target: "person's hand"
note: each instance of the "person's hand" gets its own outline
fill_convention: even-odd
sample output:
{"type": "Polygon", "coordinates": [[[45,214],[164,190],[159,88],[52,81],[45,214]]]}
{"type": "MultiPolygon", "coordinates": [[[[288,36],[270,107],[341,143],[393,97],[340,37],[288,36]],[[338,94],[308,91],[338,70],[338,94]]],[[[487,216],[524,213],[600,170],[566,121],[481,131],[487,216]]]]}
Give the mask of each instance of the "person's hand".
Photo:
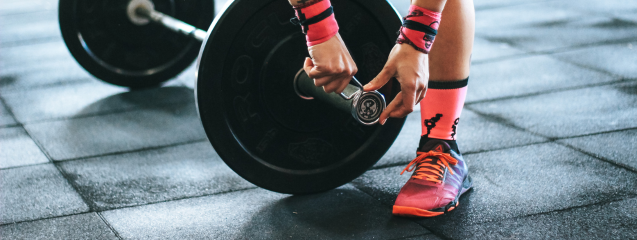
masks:
{"type": "Polygon", "coordinates": [[[379,118],[379,123],[384,124],[389,117],[396,118],[401,118],[406,116],[414,110],[415,105],[423,99],[426,93],[426,88],[429,76],[428,67],[428,55],[416,50],[412,46],[405,44],[396,44],[393,48],[390,54],[387,62],[383,69],[376,78],[363,87],[366,92],[380,89],[383,86],[393,77],[397,79],[401,86],[401,90],[394,99],[381,114],[379,118]]]}
{"type": "Polygon", "coordinates": [[[352,78],[358,71],[357,67],[339,34],[337,34],[329,40],[325,42],[312,46],[308,48],[311,58],[306,58],[304,65],[304,69],[310,78],[314,79],[314,83],[318,87],[322,86],[325,92],[329,93],[333,92],[340,93],[344,90],[352,78]]]}

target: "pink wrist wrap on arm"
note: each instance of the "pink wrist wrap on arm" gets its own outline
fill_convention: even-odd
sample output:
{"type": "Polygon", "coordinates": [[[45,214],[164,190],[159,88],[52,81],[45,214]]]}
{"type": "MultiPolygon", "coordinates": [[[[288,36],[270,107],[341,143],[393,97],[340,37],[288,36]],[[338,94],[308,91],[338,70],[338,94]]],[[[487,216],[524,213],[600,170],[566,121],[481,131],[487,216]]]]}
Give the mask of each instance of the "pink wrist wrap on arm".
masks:
{"type": "Polygon", "coordinates": [[[328,0],[318,0],[303,4],[294,7],[296,14],[296,22],[302,26],[303,32],[306,36],[307,45],[308,47],[322,43],[328,40],[338,33],[339,28],[333,13],[331,2],[328,0]]]}
{"type": "Polygon", "coordinates": [[[432,11],[415,5],[411,5],[409,11],[409,15],[404,18],[403,25],[400,30],[400,34],[397,41],[398,45],[404,43],[412,46],[417,50],[422,52],[428,54],[431,48],[438,30],[441,19],[441,13],[432,11]]]}

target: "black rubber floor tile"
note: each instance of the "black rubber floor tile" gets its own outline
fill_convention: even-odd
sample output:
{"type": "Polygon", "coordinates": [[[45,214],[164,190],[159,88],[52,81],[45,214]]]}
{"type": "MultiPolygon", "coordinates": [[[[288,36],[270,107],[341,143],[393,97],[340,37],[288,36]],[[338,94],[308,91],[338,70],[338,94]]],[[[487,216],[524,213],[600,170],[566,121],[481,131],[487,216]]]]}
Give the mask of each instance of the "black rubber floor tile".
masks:
{"type": "Polygon", "coordinates": [[[424,234],[426,235],[413,236],[415,237],[400,238],[398,239],[411,240],[440,240],[443,238],[440,238],[433,234],[424,234]]]}
{"type": "Polygon", "coordinates": [[[44,164],[10,169],[0,170],[0,206],[2,206],[2,211],[0,211],[0,224],[24,221],[79,213],[89,211],[87,206],[75,191],[52,164],[44,164]]]}
{"type": "Polygon", "coordinates": [[[17,124],[16,120],[14,118],[10,113],[9,111],[1,101],[0,103],[0,127],[10,126],[13,125],[17,124]]]}
{"type": "Polygon", "coordinates": [[[88,213],[86,214],[74,215],[65,217],[55,218],[15,224],[0,226],[0,233],[3,239],[91,239],[118,239],[115,235],[101,219],[96,213],[88,213]]]}
{"type": "MultiPolygon", "coordinates": [[[[476,11],[483,11],[495,9],[500,8],[520,5],[531,4],[532,4],[539,1],[536,0],[482,0],[478,1],[474,1],[474,4],[476,11]]],[[[543,0],[543,2],[550,1],[552,0],[543,0]]]]}
{"type": "Polygon", "coordinates": [[[634,42],[609,45],[605,45],[561,53],[553,55],[558,58],[595,69],[599,69],[627,78],[637,78],[637,41],[632,41],[634,42]]]}
{"type": "Polygon", "coordinates": [[[387,239],[414,236],[428,233],[427,230],[408,220],[391,216],[391,208],[381,205],[364,193],[348,185],[340,188],[320,194],[299,196],[284,195],[261,189],[257,189],[136,207],[107,211],[102,214],[111,225],[123,238],[150,239],[160,238],[167,239],[201,238],[212,239],[342,239],[387,239]]]}
{"type": "Polygon", "coordinates": [[[206,140],[205,142],[184,145],[154,150],[65,162],[60,164],[61,168],[67,174],[83,196],[87,199],[94,209],[101,210],[125,207],[170,200],[250,188],[256,187],[244,180],[231,170],[220,158],[206,140]]]}
{"type": "Polygon", "coordinates": [[[206,137],[197,114],[194,104],[190,102],[166,105],[161,107],[151,106],[140,106],[138,110],[128,112],[106,115],[28,124],[24,126],[34,139],[40,144],[53,160],[65,160],[141,149],[195,141],[206,139],[206,137]]]}
{"type": "Polygon", "coordinates": [[[140,108],[160,108],[164,105],[172,103],[189,102],[193,104],[194,94],[193,90],[185,87],[168,87],[134,91],[128,92],[128,89],[96,81],[85,83],[59,86],[28,91],[4,94],[3,97],[19,122],[24,123],[37,122],[45,120],[65,118],[72,118],[140,108]]]}
{"type": "Polygon", "coordinates": [[[559,140],[561,142],[571,146],[595,156],[598,156],[624,166],[628,166],[637,172],[637,150],[635,149],[637,146],[637,130],[627,130],[623,131],[596,135],[559,140]]]}
{"type": "Polygon", "coordinates": [[[0,74],[0,93],[3,94],[11,93],[19,91],[31,90],[35,88],[42,87],[53,86],[63,84],[80,82],[85,81],[95,81],[95,78],[85,71],[72,59],[51,61],[35,64],[26,64],[10,69],[4,69],[0,74]]]}
{"type": "Polygon", "coordinates": [[[591,0],[581,0],[577,1],[553,1],[545,5],[556,8],[565,9],[570,9],[581,12],[589,14],[593,13],[598,14],[602,14],[606,15],[611,14],[615,15],[616,14],[629,13],[634,14],[637,10],[637,2],[633,1],[617,0],[607,0],[603,1],[591,0]]]}
{"type": "Polygon", "coordinates": [[[514,147],[547,141],[547,139],[519,130],[512,128],[485,118],[465,108],[462,113],[460,122],[458,125],[457,142],[462,153],[467,153],[514,147]]]}
{"type": "Polygon", "coordinates": [[[467,102],[493,99],[523,95],[591,84],[608,82],[620,79],[604,73],[579,67],[575,65],[557,60],[547,56],[531,56],[526,57],[499,61],[473,65],[468,87],[467,102]]]}
{"type": "Polygon", "coordinates": [[[21,14],[28,13],[36,11],[49,10],[53,10],[57,9],[57,1],[47,0],[17,0],[11,1],[7,0],[3,0],[0,6],[0,15],[8,15],[21,14]]]}
{"type": "Polygon", "coordinates": [[[524,51],[519,50],[513,47],[506,43],[491,42],[483,38],[475,37],[473,49],[471,57],[471,62],[478,62],[512,56],[524,54],[524,51]]]}
{"type": "MultiPolygon", "coordinates": [[[[507,30],[531,26],[545,23],[558,22],[587,17],[584,13],[579,12],[572,9],[547,7],[547,1],[538,2],[528,1],[506,1],[509,6],[484,10],[476,12],[475,22],[476,26],[476,33],[481,34],[487,33],[497,29],[507,30]]],[[[476,3],[477,7],[483,3],[476,3]]]]}
{"type": "Polygon", "coordinates": [[[42,152],[22,127],[12,127],[10,128],[0,128],[0,168],[5,168],[49,162],[48,158],[42,152]]]}
{"type": "MultiPolygon", "coordinates": [[[[461,152],[466,153],[492,150],[512,147],[547,141],[547,139],[522,131],[501,124],[487,119],[467,109],[464,109],[461,116],[461,120],[458,126],[457,141],[461,152]]],[[[420,112],[414,112],[408,116],[407,120],[400,134],[392,146],[388,151],[375,166],[376,167],[402,163],[406,164],[416,157],[416,150],[418,146],[421,133],[420,112]]]]}
{"type": "Polygon", "coordinates": [[[586,47],[601,44],[608,42],[623,41],[637,38],[637,23],[624,21],[612,16],[604,15],[593,15],[584,17],[577,17],[561,20],[543,22],[509,29],[491,29],[487,31],[477,30],[476,35],[483,37],[491,41],[508,43],[517,48],[527,51],[560,51],[574,47],[586,47]]]}
{"type": "Polygon", "coordinates": [[[4,94],[14,93],[18,91],[28,91],[38,87],[81,81],[94,81],[95,78],[83,69],[72,57],[61,38],[50,42],[25,44],[18,46],[4,47],[0,56],[0,66],[4,69],[0,73],[0,91],[4,94]]]}
{"type": "Polygon", "coordinates": [[[637,235],[637,199],[626,200],[554,212],[525,217],[509,219],[476,225],[458,226],[453,230],[441,229],[446,235],[453,239],[635,239],[637,235]]]}
{"type": "Polygon", "coordinates": [[[3,34],[0,35],[0,47],[4,48],[9,47],[13,45],[22,45],[26,42],[35,40],[50,39],[61,39],[61,33],[59,29],[59,25],[56,17],[48,20],[43,21],[22,23],[22,24],[11,26],[3,26],[3,34]]]}
{"type": "MultiPolygon", "coordinates": [[[[75,61],[66,46],[63,40],[61,38],[51,42],[42,42],[12,47],[4,48],[2,49],[3,53],[0,56],[0,61],[2,64],[4,71],[15,69],[18,71],[27,67],[36,67],[40,64],[44,64],[48,62],[57,62],[66,61],[68,62],[75,61]]],[[[76,61],[74,65],[81,69],[81,68],[76,61]]]]}
{"type": "MultiPolygon", "coordinates": [[[[56,9],[52,10],[38,9],[33,12],[4,15],[0,14],[0,27],[7,28],[14,27],[18,27],[24,24],[29,24],[34,22],[49,21],[53,21],[57,20],[58,15],[57,6],[56,9]]],[[[49,1],[55,4],[57,4],[56,1],[49,1]]],[[[7,1],[2,1],[3,4],[6,4],[7,1]]]]}
{"type": "MultiPolygon", "coordinates": [[[[458,208],[447,214],[438,217],[419,220],[421,224],[438,232],[455,231],[466,225],[494,221],[586,205],[628,197],[637,196],[637,174],[627,170],[599,160],[555,143],[548,143],[475,154],[469,154],[465,156],[473,182],[473,189],[462,197],[458,208]]],[[[353,185],[388,205],[392,205],[401,187],[409,178],[410,173],[399,175],[404,166],[372,170],[353,181],[353,185]]]]}
{"type": "Polygon", "coordinates": [[[408,115],[404,125],[398,136],[390,148],[374,166],[374,167],[412,161],[411,160],[416,157],[416,150],[419,143],[421,131],[420,116],[420,112],[413,112],[412,114],[408,115]]]}
{"type": "Polygon", "coordinates": [[[637,127],[637,82],[624,83],[558,92],[485,103],[471,104],[471,109],[487,114],[528,130],[549,137],[568,137],[614,130],[637,127]]]}

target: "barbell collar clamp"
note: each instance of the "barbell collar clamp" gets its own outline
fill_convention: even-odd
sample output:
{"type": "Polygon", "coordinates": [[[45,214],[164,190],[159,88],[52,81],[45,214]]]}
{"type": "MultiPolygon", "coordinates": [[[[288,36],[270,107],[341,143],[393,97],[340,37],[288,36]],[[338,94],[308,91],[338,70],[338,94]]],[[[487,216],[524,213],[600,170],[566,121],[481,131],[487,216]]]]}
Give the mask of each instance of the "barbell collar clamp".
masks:
{"type": "Polygon", "coordinates": [[[296,75],[293,82],[295,91],[298,96],[306,100],[319,99],[343,111],[350,113],[356,121],[364,125],[373,125],[377,123],[382,112],[386,107],[386,101],[383,95],[377,91],[364,92],[362,86],[358,80],[353,78],[351,82],[342,93],[326,93],[322,87],[315,87],[313,79],[308,76],[302,68],[296,75]]]}

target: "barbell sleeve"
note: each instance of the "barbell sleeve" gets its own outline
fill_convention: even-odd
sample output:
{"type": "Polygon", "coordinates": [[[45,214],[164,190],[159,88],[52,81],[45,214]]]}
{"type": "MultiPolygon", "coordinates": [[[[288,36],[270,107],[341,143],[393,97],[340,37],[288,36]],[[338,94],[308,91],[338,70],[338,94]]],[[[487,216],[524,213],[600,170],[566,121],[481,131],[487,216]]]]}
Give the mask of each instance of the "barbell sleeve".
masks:
{"type": "Polygon", "coordinates": [[[317,99],[329,104],[338,109],[351,114],[357,122],[366,125],[372,125],[378,122],[380,115],[387,105],[384,97],[379,91],[364,92],[360,83],[354,78],[341,94],[334,93],[326,93],[322,87],[315,87],[314,80],[307,75],[302,68],[296,75],[294,79],[294,88],[298,96],[307,100],[317,99]]]}
{"type": "Polygon", "coordinates": [[[189,24],[157,11],[156,10],[140,7],[136,9],[136,13],[141,16],[148,18],[150,21],[158,23],[173,31],[192,37],[200,41],[204,40],[208,32],[197,28],[189,24]]]}

